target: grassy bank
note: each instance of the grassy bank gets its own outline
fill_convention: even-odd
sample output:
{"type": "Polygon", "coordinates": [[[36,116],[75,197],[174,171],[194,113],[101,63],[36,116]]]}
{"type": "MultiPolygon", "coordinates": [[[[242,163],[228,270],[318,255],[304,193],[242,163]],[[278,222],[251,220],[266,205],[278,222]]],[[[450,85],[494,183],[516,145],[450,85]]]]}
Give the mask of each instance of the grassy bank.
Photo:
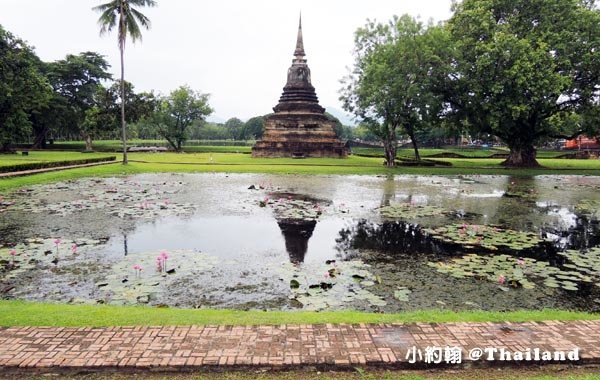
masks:
{"type": "Polygon", "coordinates": [[[36,151],[32,151],[27,153],[29,155],[13,154],[6,154],[0,155],[0,168],[8,166],[27,164],[52,162],[65,161],[70,161],[101,158],[115,156],[114,154],[98,153],[63,152],[36,151]]]}
{"type": "MultiPolygon", "coordinates": [[[[25,177],[0,179],[0,192],[25,186],[53,181],[73,179],[81,177],[160,172],[215,172],[293,174],[302,174],[387,175],[477,175],[509,175],[520,176],[558,174],[600,175],[600,160],[546,159],[538,160],[544,168],[532,169],[507,169],[501,166],[502,159],[491,159],[479,158],[467,159],[445,158],[436,160],[452,163],[450,167],[400,167],[389,169],[383,166],[383,159],[375,157],[352,156],[346,159],[311,158],[303,159],[280,158],[276,159],[254,158],[247,154],[223,153],[191,153],[187,154],[165,153],[130,153],[130,165],[115,164],[98,167],[82,168],[50,173],[40,174],[25,177]]],[[[87,154],[71,152],[32,152],[31,159],[54,161],[91,157],[87,154]]],[[[14,155],[0,156],[0,166],[15,159],[14,155]]],[[[121,160],[121,156],[117,154],[117,161],[121,160]]]]}
{"type": "Polygon", "coordinates": [[[276,312],[223,310],[205,309],[187,309],[93,305],[72,305],[2,300],[0,304],[0,326],[120,326],[143,325],[248,325],[268,324],[273,325],[281,324],[346,323],[396,323],[429,322],[435,323],[450,322],[514,322],[552,320],[585,320],[600,319],[600,314],[554,310],[502,312],[470,311],[457,312],[438,310],[427,310],[394,314],[368,313],[350,311],[332,312],[276,312]]]}

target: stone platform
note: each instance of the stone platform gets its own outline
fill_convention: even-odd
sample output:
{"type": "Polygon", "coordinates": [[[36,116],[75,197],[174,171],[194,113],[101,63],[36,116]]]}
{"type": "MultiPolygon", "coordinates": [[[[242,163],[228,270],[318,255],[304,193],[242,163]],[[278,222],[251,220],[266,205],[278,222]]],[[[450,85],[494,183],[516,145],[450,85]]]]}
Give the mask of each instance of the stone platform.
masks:
{"type": "Polygon", "coordinates": [[[542,355],[546,352],[577,350],[577,360],[565,360],[558,363],[569,365],[600,363],[600,320],[591,321],[508,323],[394,324],[239,326],[121,327],[90,328],[16,327],[0,328],[0,373],[22,373],[26,371],[49,372],[65,371],[134,370],[173,371],[196,370],[269,369],[281,370],[307,367],[339,370],[363,367],[416,369],[442,367],[480,367],[538,365],[549,362],[535,359],[535,348],[542,355]],[[495,360],[487,360],[489,349],[503,349],[515,359],[515,352],[531,352],[531,360],[501,360],[501,353],[496,351],[495,360]],[[483,349],[484,356],[476,360],[472,355],[483,349]],[[433,348],[439,356],[430,356],[433,348]]]}

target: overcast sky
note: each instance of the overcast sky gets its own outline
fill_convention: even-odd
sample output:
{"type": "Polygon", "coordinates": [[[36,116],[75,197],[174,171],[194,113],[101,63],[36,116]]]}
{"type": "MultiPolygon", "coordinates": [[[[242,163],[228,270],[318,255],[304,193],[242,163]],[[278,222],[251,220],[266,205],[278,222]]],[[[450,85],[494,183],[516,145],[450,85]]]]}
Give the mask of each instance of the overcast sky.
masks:
{"type": "MultiPolygon", "coordinates": [[[[157,0],[159,7],[142,10],[152,21],[152,29],[144,32],[142,43],[127,45],[125,61],[126,79],[133,83],[137,91],[153,90],[166,94],[180,85],[187,84],[196,90],[211,94],[210,103],[215,110],[213,117],[227,119],[234,116],[243,119],[268,113],[277,102],[285,83],[287,69],[290,65],[295,45],[299,12],[302,12],[304,42],[312,79],[322,106],[341,109],[338,93],[341,79],[352,64],[353,34],[357,28],[364,25],[367,18],[386,21],[394,15],[409,14],[423,19],[444,20],[450,16],[450,0],[305,0],[299,1],[277,0],[258,1],[236,0],[202,1],[192,0],[157,0]]],[[[64,58],[66,54],[93,51],[105,55],[112,66],[111,71],[118,79],[119,61],[116,34],[99,37],[97,22],[98,15],[90,8],[109,0],[0,0],[0,25],[32,45],[42,60],[51,61],[64,58]]]]}

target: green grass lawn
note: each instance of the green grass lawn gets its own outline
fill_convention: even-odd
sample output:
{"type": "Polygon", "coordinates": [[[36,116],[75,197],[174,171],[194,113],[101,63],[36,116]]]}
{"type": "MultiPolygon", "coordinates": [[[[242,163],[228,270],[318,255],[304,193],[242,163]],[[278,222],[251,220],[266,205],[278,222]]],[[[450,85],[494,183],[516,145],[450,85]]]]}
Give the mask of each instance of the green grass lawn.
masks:
{"type": "MultiPolygon", "coordinates": [[[[538,159],[543,168],[535,169],[507,169],[501,166],[502,159],[471,158],[467,159],[446,158],[437,160],[453,163],[451,167],[408,167],[402,166],[392,169],[384,167],[382,158],[374,157],[352,156],[346,159],[320,158],[297,159],[285,158],[270,159],[266,158],[252,158],[249,154],[223,153],[130,153],[131,164],[124,166],[118,163],[93,167],[39,174],[25,177],[0,179],[0,192],[24,186],[47,182],[93,176],[104,176],[153,172],[216,172],[294,174],[309,174],[398,175],[402,174],[421,175],[454,175],[493,174],[524,176],[546,174],[573,174],[600,175],[600,160],[548,159],[538,159]]],[[[0,166],[29,157],[35,160],[56,161],[71,159],[91,158],[97,156],[106,156],[106,154],[85,154],[73,152],[31,152],[29,156],[0,155],[0,166]]],[[[121,156],[117,154],[117,162],[121,161],[121,156]]]]}
{"type": "MultiPolygon", "coordinates": [[[[254,141],[209,140],[208,140],[190,140],[185,143],[183,147],[184,151],[190,153],[250,153],[253,145],[254,141]]],[[[507,148],[453,147],[449,147],[444,149],[432,148],[423,148],[419,149],[420,154],[424,158],[443,153],[453,153],[461,155],[467,158],[487,158],[496,153],[508,153],[507,148]]],[[[93,146],[95,150],[103,152],[120,152],[122,149],[121,140],[98,140],[93,142],[93,146]]],[[[81,151],[85,149],[85,144],[81,141],[68,141],[64,142],[57,142],[47,147],[52,150],[62,150],[81,151]]],[[[352,152],[358,155],[364,155],[377,156],[383,158],[384,154],[383,148],[352,147],[352,152]]],[[[127,142],[129,146],[168,146],[165,140],[152,140],[132,139],[127,142]]],[[[566,151],[560,151],[538,150],[538,157],[543,158],[553,158],[570,152],[566,151]]],[[[414,152],[412,148],[399,148],[397,152],[397,157],[414,157],[414,152]]]]}
{"type": "Polygon", "coordinates": [[[72,305],[0,300],[0,326],[96,326],[169,325],[255,325],[264,324],[275,325],[279,324],[348,323],[396,323],[429,322],[435,323],[450,322],[512,322],[554,320],[589,320],[600,319],[600,314],[554,310],[501,312],[471,311],[456,312],[441,310],[425,310],[395,314],[367,313],[350,311],[328,312],[312,312],[244,311],[217,309],[193,309],[157,308],[142,306],[72,305]]]}
{"type": "Polygon", "coordinates": [[[112,156],[115,154],[97,153],[64,152],[40,151],[29,151],[29,155],[25,156],[20,154],[6,154],[0,155],[0,167],[7,166],[30,163],[47,162],[61,161],[80,160],[112,156]]]}
{"type": "MultiPolygon", "coordinates": [[[[183,148],[186,152],[213,152],[236,153],[250,153],[254,141],[239,141],[217,140],[191,140],[186,142],[183,148]]],[[[93,149],[102,152],[122,152],[122,144],[120,140],[98,140],[93,142],[93,149]]],[[[52,145],[48,145],[48,149],[62,151],[83,151],[85,148],[85,143],[81,141],[68,141],[64,142],[56,142],[52,145]]],[[[128,146],[152,146],[169,147],[165,140],[149,140],[133,139],[128,141],[128,146]]]]}

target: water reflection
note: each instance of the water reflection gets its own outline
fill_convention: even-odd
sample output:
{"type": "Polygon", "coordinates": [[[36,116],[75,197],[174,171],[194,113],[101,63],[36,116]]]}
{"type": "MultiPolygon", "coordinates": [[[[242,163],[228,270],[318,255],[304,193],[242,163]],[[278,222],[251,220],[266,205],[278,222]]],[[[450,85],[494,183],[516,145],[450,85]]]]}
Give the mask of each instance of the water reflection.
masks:
{"type": "Polygon", "coordinates": [[[540,230],[540,234],[547,239],[534,248],[516,251],[500,246],[491,250],[478,246],[467,246],[456,243],[442,242],[432,238],[417,224],[400,221],[387,221],[379,223],[366,220],[359,220],[354,225],[341,229],[336,240],[338,251],[351,252],[357,250],[371,250],[388,254],[404,254],[408,255],[427,254],[460,255],[468,252],[498,254],[502,253],[522,257],[531,257],[537,259],[544,259],[555,260],[557,252],[567,249],[584,249],[600,245],[600,224],[596,222],[591,222],[584,218],[577,218],[576,224],[570,228],[562,230],[551,230],[554,234],[546,230],[540,230]]]}
{"type": "Polygon", "coordinates": [[[310,221],[298,220],[279,220],[278,224],[285,241],[285,246],[291,262],[296,264],[304,262],[305,257],[308,249],[308,242],[312,235],[317,222],[314,220],[310,221]]]}

